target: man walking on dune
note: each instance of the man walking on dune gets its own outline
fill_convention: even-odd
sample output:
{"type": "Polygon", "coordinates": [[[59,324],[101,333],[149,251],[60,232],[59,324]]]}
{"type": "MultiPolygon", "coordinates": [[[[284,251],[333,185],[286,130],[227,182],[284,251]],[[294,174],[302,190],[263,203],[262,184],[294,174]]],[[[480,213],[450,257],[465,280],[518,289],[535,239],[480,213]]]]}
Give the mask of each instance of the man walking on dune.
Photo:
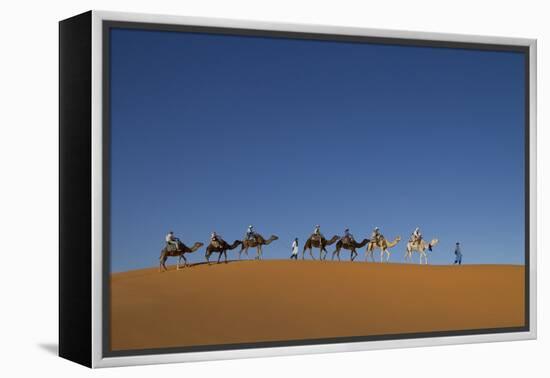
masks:
{"type": "Polygon", "coordinates": [[[461,251],[460,244],[459,242],[456,242],[455,251],[454,250],[455,256],[455,260],[453,265],[457,265],[455,264],[461,265],[462,259],[462,255],[461,251]]]}
{"type": "Polygon", "coordinates": [[[297,260],[298,258],[298,238],[295,238],[291,246],[292,250],[291,254],[290,259],[294,259],[297,260]]]}

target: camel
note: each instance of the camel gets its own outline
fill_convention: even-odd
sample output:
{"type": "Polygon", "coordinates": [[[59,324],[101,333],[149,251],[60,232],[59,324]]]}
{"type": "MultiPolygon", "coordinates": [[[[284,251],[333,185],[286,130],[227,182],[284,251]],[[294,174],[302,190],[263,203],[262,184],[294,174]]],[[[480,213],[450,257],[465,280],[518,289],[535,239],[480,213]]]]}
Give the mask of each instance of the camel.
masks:
{"type": "Polygon", "coordinates": [[[224,240],[220,240],[216,245],[212,242],[207,246],[205,256],[209,265],[211,264],[209,259],[212,253],[220,253],[218,258],[217,263],[219,263],[222,255],[224,255],[226,264],[227,262],[227,250],[231,250],[235,249],[238,245],[243,243],[239,240],[236,240],[230,245],[226,242],[224,240]]]}
{"type": "Polygon", "coordinates": [[[180,264],[182,257],[185,262],[184,267],[189,266],[188,262],[185,256],[186,253],[193,253],[205,244],[198,242],[194,243],[194,245],[190,248],[180,241],[178,241],[179,250],[170,250],[169,252],[167,247],[165,247],[161,250],[159,268],[159,272],[164,271],[161,269],[167,270],[165,263],[169,257],[178,257],[177,270],[180,270],[180,264]]]}
{"type": "Polygon", "coordinates": [[[351,261],[353,261],[358,254],[356,251],[357,248],[361,248],[371,241],[368,239],[364,239],[360,243],[354,240],[352,241],[348,238],[345,237],[341,239],[336,243],[336,248],[332,255],[332,261],[335,255],[337,256],[339,262],[340,260],[340,250],[343,248],[351,251],[351,261]]]}
{"type": "Polygon", "coordinates": [[[411,241],[408,242],[406,246],[405,261],[409,261],[412,262],[412,255],[413,251],[418,251],[420,258],[420,264],[422,264],[422,258],[424,257],[425,264],[428,264],[426,250],[431,251],[433,246],[435,246],[438,242],[438,238],[432,239],[430,243],[428,243],[423,239],[419,242],[414,243],[411,241]]]}
{"type": "Polygon", "coordinates": [[[257,249],[257,254],[255,259],[262,259],[262,245],[269,245],[273,241],[277,240],[279,236],[273,235],[268,239],[264,239],[261,235],[256,233],[254,239],[248,240],[243,240],[241,244],[241,249],[239,252],[239,259],[241,259],[241,255],[243,250],[248,258],[248,249],[251,247],[257,249]]]}
{"type": "Polygon", "coordinates": [[[385,261],[388,262],[390,257],[389,249],[393,247],[398,244],[402,237],[397,236],[393,241],[389,242],[384,238],[380,239],[376,244],[374,241],[370,241],[367,245],[365,257],[365,261],[369,261],[368,260],[369,255],[374,263],[375,260],[373,255],[374,249],[379,248],[381,250],[380,254],[381,258],[381,262],[384,262],[384,255],[386,255],[385,261]]]}
{"type": "Polygon", "coordinates": [[[319,242],[319,239],[312,234],[305,242],[302,254],[302,261],[305,257],[305,251],[308,250],[312,259],[315,260],[312,251],[314,247],[320,249],[320,255],[318,259],[323,260],[327,253],[328,253],[325,247],[331,245],[335,242],[341,238],[337,235],[334,235],[330,240],[326,240],[321,234],[321,242],[319,242]],[[326,253],[323,257],[323,250],[326,253]]]}

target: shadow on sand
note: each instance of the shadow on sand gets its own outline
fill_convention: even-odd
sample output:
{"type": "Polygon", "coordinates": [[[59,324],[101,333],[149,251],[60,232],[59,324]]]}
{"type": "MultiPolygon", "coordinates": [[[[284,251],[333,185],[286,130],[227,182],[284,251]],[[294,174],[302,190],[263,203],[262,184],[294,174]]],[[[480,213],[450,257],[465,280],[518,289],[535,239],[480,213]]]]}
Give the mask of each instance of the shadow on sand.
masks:
{"type": "MultiPolygon", "coordinates": [[[[187,269],[195,267],[204,265],[205,266],[211,265],[211,266],[235,263],[244,262],[248,260],[229,260],[225,263],[223,260],[219,262],[211,260],[210,263],[203,261],[189,264],[188,266],[184,268],[182,264],[179,270],[187,269]]],[[[168,265],[169,269],[170,270],[175,269],[177,265],[168,265]]]]}

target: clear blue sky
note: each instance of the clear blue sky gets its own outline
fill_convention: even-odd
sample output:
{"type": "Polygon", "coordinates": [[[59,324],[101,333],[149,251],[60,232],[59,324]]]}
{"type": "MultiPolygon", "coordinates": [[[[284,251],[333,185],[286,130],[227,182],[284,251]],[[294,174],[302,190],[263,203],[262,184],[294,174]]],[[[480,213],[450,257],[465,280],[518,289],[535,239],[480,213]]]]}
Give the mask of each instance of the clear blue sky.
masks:
{"type": "MultiPolygon", "coordinates": [[[[376,225],[388,239],[399,235],[406,240],[415,226],[420,226],[426,238],[439,237],[440,244],[429,257],[432,264],[452,263],[454,242],[462,243],[465,263],[524,263],[524,56],[518,53],[434,48],[116,29],[111,33],[111,215],[112,229],[111,252],[112,272],[157,265],[166,232],[171,229],[189,246],[196,241],[207,242],[213,229],[229,241],[242,238],[249,223],[266,237],[275,233],[281,238],[264,249],[264,258],[288,258],[293,237],[300,238],[300,247],[318,223],[326,236],[341,235],[347,226],[358,240],[368,236],[376,225]]],[[[403,261],[404,241],[393,249],[391,261],[403,261]]],[[[190,258],[192,262],[204,260],[204,246],[190,258]]],[[[231,259],[237,257],[237,250],[228,253],[231,259]]],[[[342,257],[349,260],[349,252],[342,252],[342,257]]],[[[358,259],[364,260],[363,248],[358,259]]]]}

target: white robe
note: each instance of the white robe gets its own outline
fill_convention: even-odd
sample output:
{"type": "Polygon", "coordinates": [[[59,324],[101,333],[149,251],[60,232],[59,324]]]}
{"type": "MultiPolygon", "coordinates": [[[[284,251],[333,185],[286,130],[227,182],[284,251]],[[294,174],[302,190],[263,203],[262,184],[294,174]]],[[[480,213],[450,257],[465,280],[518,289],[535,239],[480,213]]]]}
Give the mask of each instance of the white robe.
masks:
{"type": "Polygon", "coordinates": [[[298,253],[298,243],[295,241],[293,241],[292,246],[292,255],[297,255],[298,253]]]}

